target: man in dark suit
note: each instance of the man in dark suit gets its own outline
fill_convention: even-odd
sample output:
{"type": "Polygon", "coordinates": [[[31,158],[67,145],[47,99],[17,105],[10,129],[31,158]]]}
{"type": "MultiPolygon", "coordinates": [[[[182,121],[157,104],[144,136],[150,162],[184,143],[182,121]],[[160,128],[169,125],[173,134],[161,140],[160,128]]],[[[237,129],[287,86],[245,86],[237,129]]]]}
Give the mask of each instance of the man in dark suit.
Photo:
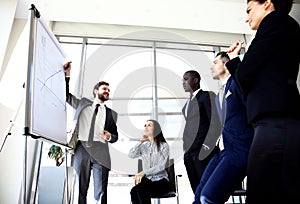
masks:
{"type": "Polygon", "coordinates": [[[250,152],[247,173],[247,204],[253,204],[294,203],[299,200],[300,186],[300,100],[299,91],[297,87],[297,78],[299,70],[300,54],[300,25],[289,14],[294,0],[248,0],[246,21],[252,30],[257,30],[255,36],[242,60],[238,57],[241,47],[241,42],[238,41],[232,44],[228,51],[231,59],[226,65],[242,92],[247,102],[248,117],[248,121],[254,128],[254,137],[250,152]]]}
{"type": "Polygon", "coordinates": [[[213,107],[215,107],[214,101],[215,99],[215,94],[207,91],[203,91],[200,87],[200,82],[201,78],[199,73],[195,70],[191,70],[184,73],[183,78],[183,87],[185,91],[190,93],[190,98],[184,106],[182,110],[186,122],[183,134],[183,142],[184,158],[184,162],[191,187],[194,193],[200,181],[202,175],[211,157],[212,153],[216,151],[214,145],[206,156],[206,157],[199,161],[199,156],[200,150],[206,137],[210,137],[215,138],[219,135],[220,127],[218,118],[216,114],[214,114],[213,107]]]}
{"type": "Polygon", "coordinates": [[[225,85],[224,94],[219,93],[217,99],[217,104],[222,122],[222,134],[218,142],[221,151],[213,156],[204,172],[199,185],[196,191],[194,204],[221,203],[225,203],[233,192],[239,187],[246,175],[248,156],[253,137],[253,128],[248,127],[245,101],[243,99],[240,91],[230,76],[229,72],[225,66],[225,62],[229,61],[229,57],[226,52],[219,52],[216,56],[214,63],[211,69],[214,80],[219,78],[221,86],[225,85]]]}
{"type": "Polygon", "coordinates": [[[108,100],[110,91],[108,83],[101,81],[96,84],[93,90],[94,99],[93,101],[86,98],[78,99],[69,92],[69,79],[71,66],[69,62],[64,65],[66,72],[66,85],[67,103],[77,110],[73,119],[77,122],[76,127],[69,145],[70,147],[74,148],[75,152],[73,159],[74,159],[74,167],[76,174],[76,182],[79,188],[78,204],[86,204],[87,202],[86,198],[88,190],[91,173],[91,169],[93,171],[94,191],[94,198],[96,203],[107,204],[107,193],[108,177],[111,166],[111,161],[109,151],[108,142],[113,143],[118,140],[118,135],[116,123],[117,117],[117,113],[104,105],[104,102],[108,100]]]}

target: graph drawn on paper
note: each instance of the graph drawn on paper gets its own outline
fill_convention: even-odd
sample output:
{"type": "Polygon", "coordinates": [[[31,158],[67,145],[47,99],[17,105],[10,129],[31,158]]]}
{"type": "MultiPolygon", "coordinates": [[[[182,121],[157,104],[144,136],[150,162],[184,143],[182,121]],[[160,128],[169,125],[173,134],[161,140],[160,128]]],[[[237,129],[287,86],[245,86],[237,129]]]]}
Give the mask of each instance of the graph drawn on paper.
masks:
{"type": "Polygon", "coordinates": [[[38,19],[36,28],[35,49],[32,77],[32,116],[31,120],[33,133],[59,143],[66,144],[67,140],[66,131],[66,108],[65,103],[66,99],[65,86],[65,76],[63,66],[64,61],[66,57],[57,40],[45,23],[40,19],[38,19]]]}

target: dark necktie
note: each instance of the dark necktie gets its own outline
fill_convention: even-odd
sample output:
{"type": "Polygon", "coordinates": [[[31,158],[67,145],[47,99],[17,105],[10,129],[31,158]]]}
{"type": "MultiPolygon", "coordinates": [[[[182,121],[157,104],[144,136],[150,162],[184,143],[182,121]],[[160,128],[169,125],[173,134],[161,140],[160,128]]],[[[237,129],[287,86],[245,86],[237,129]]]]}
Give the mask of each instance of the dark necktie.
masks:
{"type": "Polygon", "coordinates": [[[93,142],[94,134],[94,129],[96,116],[98,111],[98,106],[99,108],[100,104],[96,104],[96,105],[93,115],[90,128],[89,134],[88,141],[86,145],[87,147],[91,147],[93,142]]]}

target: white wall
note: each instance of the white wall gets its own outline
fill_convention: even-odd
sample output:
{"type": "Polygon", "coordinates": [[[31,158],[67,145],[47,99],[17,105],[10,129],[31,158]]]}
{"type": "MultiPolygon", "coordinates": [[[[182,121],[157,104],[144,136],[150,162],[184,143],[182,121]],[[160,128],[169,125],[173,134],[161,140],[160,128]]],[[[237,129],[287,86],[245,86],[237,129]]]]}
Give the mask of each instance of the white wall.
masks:
{"type": "MultiPolygon", "coordinates": [[[[2,70],[2,67],[3,61],[5,54],[6,50],[10,34],[14,18],[15,13],[17,6],[18,0],[1,0],[0,3],[0,23],[1,27],[0,44],[0,74],[2,70]]],[[[0,75],[0,80],[1,78],[1,73],[0,75]]]]}
{"type": "MultiPolygon", "coordinates": [[[[0,181],[1,185],[0,198],[0,203],[22,203],[23,199],[22,188],[24,184],[25,141],[24,130],[24,110],[25,112],[24,101],[25,90],[22,86],[26,79],[27,67],[29,30],[24,30],[26,23],[26,19],[14,19],[15,10],[17,5],[17,1],[1,1],[0,13],[1,31],[0,40],[1,38],[1,60],[0,89],[1,93],[0,98],[0,109],[1,113],[0,122],[0,145],[3,146],[0,156],[0,181]],[[19,40],[24,42],[20,44],[19,40]],[[10,135],[6,136],[9,132],[10,135]]],[[[28,195],[31,191],[32,183],[30,180],[36,172],[35,169],[35,160],[38,141],[28,137],[27,160],[27,165],[26,186],[28,195]]]]}

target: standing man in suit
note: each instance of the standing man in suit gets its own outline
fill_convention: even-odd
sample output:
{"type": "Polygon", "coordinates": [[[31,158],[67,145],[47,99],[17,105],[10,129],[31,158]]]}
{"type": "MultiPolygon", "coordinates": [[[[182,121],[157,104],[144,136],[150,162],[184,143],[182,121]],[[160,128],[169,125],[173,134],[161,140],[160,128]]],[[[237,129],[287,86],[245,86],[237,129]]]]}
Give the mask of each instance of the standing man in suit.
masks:
{"type": "Polygon", "coordinates": [[[200,150],[206,137],[216,138],[219,134],[220,129],[218,117],[216,117],[216,114],[212,114],[215,106],[214,102],[215,98],[215,94],[207,91],[203,91],[200,87],[200,82],[201,78],[199,73],[195,70],[191,70],[184,73],[183,78],[183,87],[185,91],[190,93],[190,98],[184,106],[182,110],[186,122],[183,134],[183,142],[184,158],[184,162],[191,187],[194,193],[195,192],[205,168],[209,161],[213,152],[218,151],[213,146],[206,157],[201,160],[200,161],[199,156],[200,150]]]}
{"type": "Polygon", "coordinates": [[[104,105],[104,102],[108,100],[110,91],[108,82],[100,81],[95,85],[93,90],[94,100],[90,100],[86,98],[78,99],[69,92],[69,85],[71,65],[69,61],[64,66],[66,70],[66,85],[67,103],[77,110],[74,117],[77,123],[70,145],[75,148],[74,161],[74,167],[76,174],[77,185],[79,185],[79,193],[78,204],[87,204],[87,195],[91,173],[91,169],[93,171],[94,191],[94,195],[95,203],[107,204],[107,193],[108,177],[111,166],[111,161],[109,151],[108,142],[113,143],[118,140],[118,133],[116,124],[117,118],[117,113],[104,105]]]}
{"type": "Polygon", "coordinates": [[[253,204],[294,203],[299,200],[300,186],[300,100],[299,91],[297,87],[297,78],[299,70],[300,54],[300,27],[297,21],[292,18],[289,14],[292,8],[293,0],[247,0],[247,16],[246,21],[252,30],[257,30],[255,36],[242,60],[238,56],[241,49],[241,42],[237,41],[231,45],[228,51],[231,60],[225,64],[236,81],[247,102],[247,107],[248,121],[254,128],[254,137],[249,156],[249,160],[247,172],[247,204],[253,204]]]}
{"type": "Polygon", "coordinates": [[[220,80],[220,87],[225,89],[220,91],[216,101],[222,123],[222,134],[218,142],[219,147],[221,151],[213,156],[204,172],[195,194],[194,204],[225,203],[233,192],[239,187],[246,175],[247,164],[249,151],[253,138],[253,129],[248,126],[247,120],[246,103],[243,99],[240,91],[231,77],[229,72],[225,66],[225,62],[229,61],[229,57],[226,52],[218,52],[211,68],[213,79],[220,80]],[[221,94],[223,90],[225,94],[221,94]]]}

